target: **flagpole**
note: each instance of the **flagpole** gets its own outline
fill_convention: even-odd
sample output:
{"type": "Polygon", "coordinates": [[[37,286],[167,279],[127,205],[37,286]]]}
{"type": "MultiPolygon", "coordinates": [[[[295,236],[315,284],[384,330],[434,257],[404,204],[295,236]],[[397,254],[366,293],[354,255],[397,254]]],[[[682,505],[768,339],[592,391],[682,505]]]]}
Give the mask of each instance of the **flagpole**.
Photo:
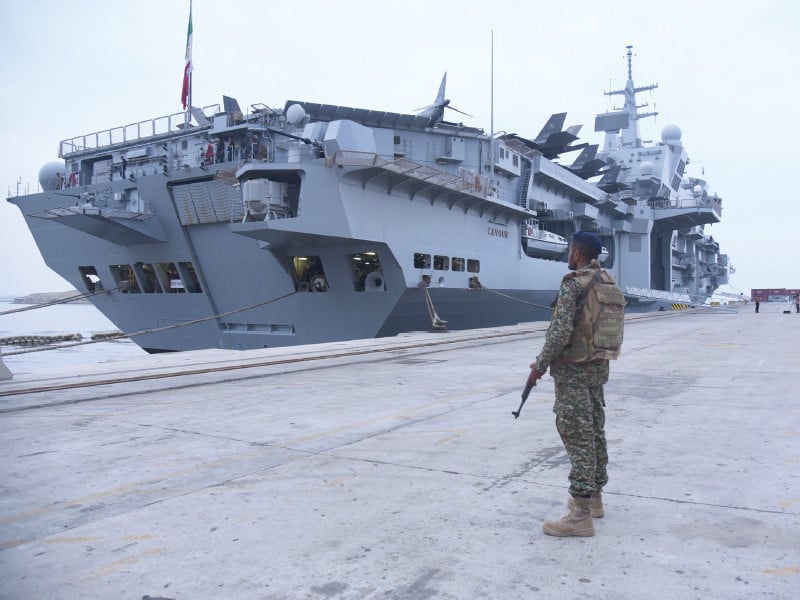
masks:
{"type": "Polygon", "coordinates": [[[191,118],[192,100],[192,73],[193,69],[192,52],[192,39],[193,35],[192,14],[192,0],[190,0],[190,12],[187,33],[187,38],[185,56],[185,61],[183,82],[181,98],[185,112],[185,125],[188,127],[191,118]]]}
{"type": "Polygon", "coordinates": [[[491,34],[490,72],[490,144],[489,148],[490,168],[490,189],[493,189],[495,173],[495,169],[494,146],[495,142],[494,137],[494,45],[493,28],[491,34]]]}
{"type": "MultiPolygon", "coordinates": [[[[191,114],[192,104],[192,90],[193,68],[193,64],[190,65],[189,76],[188,99],[188,105],[187,109],[191,114]]],[[[193,35],[192,14],[192,5],[193,1],[190,0],[189,36],[190,41],[189,52],[189,58],[193,63],[193,58],[191,55],[191,39],[193,35]]]]}
{"type": "Polygon", "coordinates": [[[192,80],[193,74],[191,70],[190,69],[189,76],[188,99],[187,110],[190,115],[193,104],[192,106],[192,80]]]}

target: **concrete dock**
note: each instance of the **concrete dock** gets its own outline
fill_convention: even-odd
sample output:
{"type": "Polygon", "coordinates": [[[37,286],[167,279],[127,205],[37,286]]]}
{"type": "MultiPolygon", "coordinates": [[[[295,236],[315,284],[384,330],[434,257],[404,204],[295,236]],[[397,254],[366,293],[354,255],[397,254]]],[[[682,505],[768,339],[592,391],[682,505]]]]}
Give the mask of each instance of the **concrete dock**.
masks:
{"type": "Polygon", "coordinates": [[[614,365],[606,391],[610,481],[605,491],[606,517],[595,521],[595,538],[553,538],[542,534],[542,520],[566,514],[568,462],[554,425],[552,378],[545,376],[516,421],[513,417],[530,362],[541,349],[546,323],[464,332],[410,334],[393,338],[245,352],[206,351],[148,357],[70,373],[15,373],[13,380],[0,382],[0,446],[3,458],[0,503],[0,598],[239,599],[703,599],[800,598],[800,315],[772,310],[763,303],[760,311],[705,310],[630,316],[622,356],[614,365]]]}

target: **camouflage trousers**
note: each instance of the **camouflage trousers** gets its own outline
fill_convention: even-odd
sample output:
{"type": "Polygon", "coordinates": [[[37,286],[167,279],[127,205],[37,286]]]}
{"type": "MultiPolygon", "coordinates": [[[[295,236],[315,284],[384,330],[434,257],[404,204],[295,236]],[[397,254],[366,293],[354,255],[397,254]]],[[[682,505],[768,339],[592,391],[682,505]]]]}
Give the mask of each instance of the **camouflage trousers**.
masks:
{"type": "Polygon", "coordinates": [[[570,460],[571,466],[569,477],[570,484],[569,491],[572,496],[586,496],[603,488],[608,481],[607,470],[608,456],[604,427],[605,421],[603,385],[589,385],[581,380],[556,378],[555,383],[556,402],[553,409],[556,415],[556,426],[570,460]]]}

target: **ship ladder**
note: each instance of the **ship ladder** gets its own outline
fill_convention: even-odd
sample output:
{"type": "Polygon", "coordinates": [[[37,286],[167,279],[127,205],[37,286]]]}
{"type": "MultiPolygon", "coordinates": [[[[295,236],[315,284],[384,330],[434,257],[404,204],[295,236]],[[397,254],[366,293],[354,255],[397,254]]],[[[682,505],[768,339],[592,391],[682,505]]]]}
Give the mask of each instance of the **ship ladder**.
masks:
{"type": "Polygon", "coordinates": [[[447,321],[441,319],[436,311],[431,298],[428,287],[424,286],[422,288],[425,297],[426,303],[431,321],[431,327],[433,331],[442,331],[446,329],[447,321]]]}
{"type": "Polygon", "coordinates": [[[532,167],[530,160],[523,158],[523,163],[521,179],[521,185],[519,199],[519,205],[527,209],[527,196],[531,177],[532,167]]]}

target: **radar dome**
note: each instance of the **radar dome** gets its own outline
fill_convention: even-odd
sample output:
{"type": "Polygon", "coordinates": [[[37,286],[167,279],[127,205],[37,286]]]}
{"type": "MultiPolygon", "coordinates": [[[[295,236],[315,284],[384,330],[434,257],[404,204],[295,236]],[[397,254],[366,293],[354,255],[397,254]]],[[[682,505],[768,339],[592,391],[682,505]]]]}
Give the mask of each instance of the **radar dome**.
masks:
{"type": "Polygon", "coordinates": [[[58,162],[51,162],[44,165],[40,170],[38,176],[39,183],[43,191],[51,191],[57,189],[58,185],[57,182],[59,173],[62,179],[62,183],[66,178],[66,171],[64,163],[58,162]]]}
{"type": "Polygon", "coordinates": [[[668,144],[671,143],[679,143],[681,139],[682,134],[681,130],[678,126],[673,124],[670,124],[665,126],[662,130],[661,135],[662,141],[668,144]]]}
{"type": "Polygon", "coordinates": [[[643,161],[640,165],[640,174],[644,176],[649,176],[653,174],[655,168],[653,163],[649,161],[643,161]]]}
{"type": "Polygon", "coordinates": [[[294,104],[289,106],[286,112],[287,121],[293,125],[298,125],[302,123],[306,117],[306,113],[302,106],[298,104],[294,104]]]}

